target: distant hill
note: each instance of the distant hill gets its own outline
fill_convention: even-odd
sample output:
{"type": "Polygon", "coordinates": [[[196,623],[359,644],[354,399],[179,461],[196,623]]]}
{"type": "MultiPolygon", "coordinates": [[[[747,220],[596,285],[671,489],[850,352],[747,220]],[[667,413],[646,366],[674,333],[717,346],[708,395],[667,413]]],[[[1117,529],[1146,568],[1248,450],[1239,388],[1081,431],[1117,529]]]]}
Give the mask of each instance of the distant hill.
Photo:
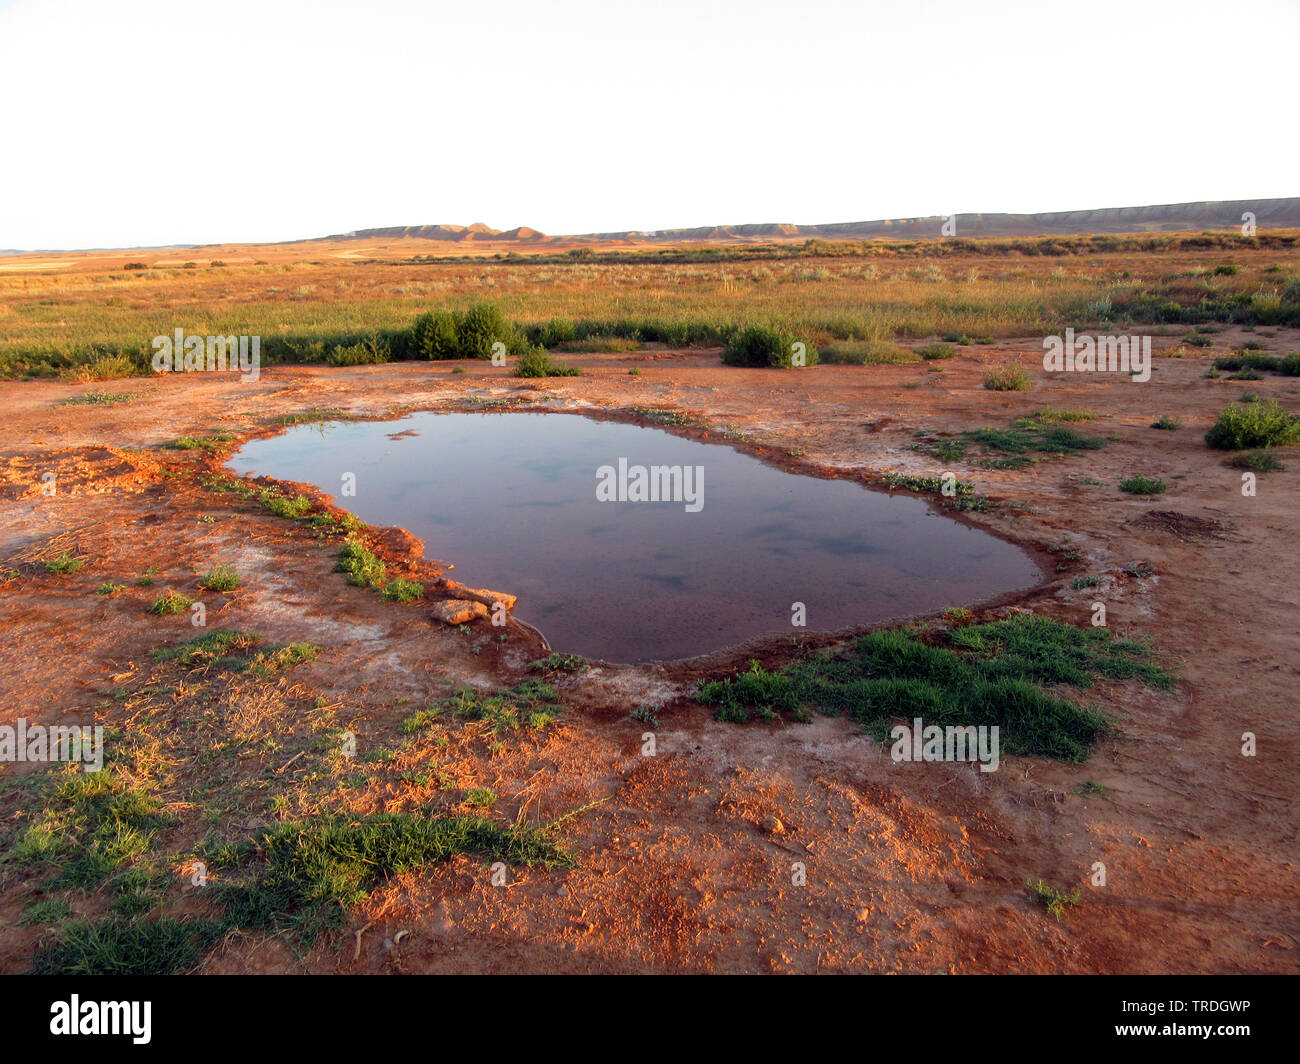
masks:
{"type": "MultiPolygon", "coordinates": [[[[491,256],[509,250],[554,252],[581,247],[630,248],[652,246],[727,245],[799,243],[812,239],[839,241],[936,239],[942,236],[942,215],[823,224],[759,223],[642,231],[628,231],[556,236],[523,226],[503,232],[478,221],[470,225],[434,224],[372,228],[322,237],[271,243],[189,244],[111,249],[106,248],[48,251],[0,249],[6,270],[21,268],[10,260],[38,254],[103,258],[139,254],[153,265],[182,265],[199,253],[230,261],[246,256],[279,258],[333,243],[325,253],[342,258],[360,258],[377,250],[360,246],[369,243],[400,254],[491,256]],[[172,260],[157,259],[158,252],[175,252],[172,260]]],[[[1208,202],[1032,214],[957,214],[955,236],[962,238],[994,237],[1012,239],[1080,234],[1130,234],[1240,230],[1242,213],[1253,212],[1259,231],[1300,229],[1300,197],[1208,202]]]]}
{"type": "MultiPolygon", "coordinates": [[[[369,229],[317,239],[329,240],[410,238],[452,242],[499,243],[525,242],[532,243],[706,243],[817,239],[839,240],[936,238],[942,235],[943,215],[870,221],[805,225],[782,223],[745,224],[650,231],[629,231],[553,236],[523,226],[502,233],[481,223],[465,226],[443,224],[369,229]]],[[[1204,202],[1031,214],[958,214],[955,221],[957,237],[1027,237],[1078,234],[1119,234],[1240,229],[1243,213],[1254,213],[1258,229],[1300,229],[1300,197],[1275,199],[1204,202]]]]}

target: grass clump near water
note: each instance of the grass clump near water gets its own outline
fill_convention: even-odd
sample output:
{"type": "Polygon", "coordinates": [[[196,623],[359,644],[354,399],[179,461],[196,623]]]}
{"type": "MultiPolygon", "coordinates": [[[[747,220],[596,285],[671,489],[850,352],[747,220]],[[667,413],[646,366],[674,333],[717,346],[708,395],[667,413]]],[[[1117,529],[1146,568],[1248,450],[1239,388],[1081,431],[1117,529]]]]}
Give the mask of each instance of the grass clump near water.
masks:
{"type": "Polygon", "coordinates": [[[964,726],[999,725],[1002,748],[1009,753],[1055,758],[1067,762],[1083,762],[1100,736],[1109,732],[1113,724],[1095,707],[1078,705],[1049,692],[1056,685],[1087,689],[1098,676],[1114,680],[1137,679],[1156,689],[1168,689],[1172,677],[1152,661],[1147,645],[1116,638],[1106,629],[1080,628],[1027,614],[1004,620],[964,626],[938,635],[902,628],[869,633],[844,652],[821,652],[770,672],[754,661],[748,671],[701,683],[696,697],[716,708],[716,719],[738,722],[789,714],[808,720],[810,711],[854,718],[875,738],[885,741],[893,720],[920,717],[928,724],[964,726]]]}
{"type": "Polygon", "coordinates": [[[350,420],[351,416],[341,408],[315,408],[309,410],[287,415],[280,415],[272,420],[273,424],[284,426],[291,426],[303,424],[314,424],[336,420],[350,420]]]}
{"type": "Polygon", "coordinates": [[[1233,404],[1221,411],[1215,424],[1206,434],[1205,441],[1212,449],[1235,450],[1292,445],[1300,440],[1300,418],[1291,414],[1276,401],[1269,400],[1243,405],[1233,404]]]}
{"type": "Polygon", "coordinates": [[[563,367],[554,362],[543,348],[531,348],[519,356],[516,365],[516,376],[527,378],[574,376],[581,375],[581,369],[577,367],[563,367]]]}
{"type": "Polygon", "coordinates": [[[661,408],[637,406],[630,407],[632,413],[639,414],[655,424],[670,427],[680,427],[701,424],[703,419],[694,415],[670,408],[661,408]]]}
{"type": "Polygon", "coordinates": [[[350,539],[344,542],[338,553],[338,559],[333,571],[346,573],[348,582],[356,586],[376,588],[384,584],[386,573],[386,565],[382,560],[355,540],[350,539]]]}
{"type": "MultiPolygon", "coordinates": [[[[946,483],[944,478],[919,476],[889,473],[884,478],[889,487],[893,489],[901,488],[916,492],[926,492],[942,494],[946,483]]],[[[954,479],[947,482],[952,484],[952,491],[958,496],[972,496],[975,488],[971,482],[954,479]]]]}
{"type": "Polygon", "coordinates": [[[425,586],[419,582],[396,578],[384,586],[381,596],[383,601],[407,604],[424,598],[425,586]]]}
{"type": "Polygon", "coordinates": [[[544,729],[556,718],[563,708],[555,688],[539,680],[529,679],[513,687],[489,693],[465,687],[455,689],[450,697],[439,704],[439,710],[448,710],[454,719],[485,721],[492,735],[496,736],[526,727],[538,730],[544,729]]]}
{"type": "Polygon", "coordinates": [[[232,434],[221,432],[197,436],[192,435],[180,437],[164,445],[166,449],[175,450],[214,450],[234,439],[232,434]]]}
{"type": "Polygon", "coordinates": [[[257,496],[259,503],[269,512],[278,517],[289,519],[295,519],[305,516],[312,508],[311,500],[307,496],[300,494],[290,497],[274,489],[264,489],[257,496]]]}
{"type": "Polygon", "coordinates": [[[818,347],[808,339],[798,337],[793,333],[774,326],[756,324],[743,327],[734,334],[722,353],[721,359],[725,365],[746,367],[798,368],[819,363],[818,347]]]}
{"type": "Polygon", "coordinates": [[[294,930],[306,941],[342,925],[347,907],[365,898],[388,877],[467,853],[491,861],[552,867],[571,862],[568,853],[543,829],[499,825],[481,816],[446,817],[424,813],[387,813],[361,817],[332,814],[315,815],[310,821],[279,824],[254,841],[226,851],[216,863],[220,868],[256,859],[251,881],[221,889],[229,925],[257,930],[294,930]]]}
{"type": "Polygon", "coordinates": [[[552,652],[547,658],[539,659],[529,663],[527,667],[528,671],[558,671],[575,672],[582,669],[588,665],[588,661],[579,655],[567,654],[552,652]]]}

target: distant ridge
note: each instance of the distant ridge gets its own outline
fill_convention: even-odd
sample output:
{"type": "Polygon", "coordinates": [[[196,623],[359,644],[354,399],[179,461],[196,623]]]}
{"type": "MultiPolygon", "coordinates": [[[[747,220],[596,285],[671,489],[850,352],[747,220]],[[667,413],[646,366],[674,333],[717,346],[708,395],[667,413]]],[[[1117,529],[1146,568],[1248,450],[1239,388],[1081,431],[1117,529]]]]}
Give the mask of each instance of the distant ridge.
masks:
{"type": "MultiPolygon", "coordinates": [[[[1027,237],[1079,234],[1120,234],[1240,229],[1244,212],[1254,213],[1258,229],[1300,229],[1300,197],[1257,200],[1214,201],[1031,214],[957,214],[956,237],[1027,237]]],[[[800,239],[923,239],[940,237],[945,218],[939,215],[869,221],[806,225],[771,223],[729,225],[647,231],[628,231],[552,236],[524,226],[503,232],[479,223],[466,227],[446,224],[366,229],[319,239],[327,240],[408,238],[455,242],[495,243],[526,242],[640,243],[743,242],[800,239]]]]}
{"type": "MultiPolygon", "coordinates": [[[[434,224],[372,228],[320,237],[273,242],[183,243],[123,248],[49,249],[0,249],[0,258],[39,254],[123,254],[137,252],[195,252],[213,248],[241,249],[274,248],[354,240],[377,241],[407,240],[479,246],[489,251],[514,247],[671,245],[799,242],[814,239],[843,241],[936,239],[943,236],[944,215],[823,224],[757,223],[641,231],[635,230],[556,236],[523,225],[503,232],[479,221],[470,225],[434,224]]],[[[1300,197],[1249,200],[1213,201],[1030,214],[986,213],[958,213],[954,235],[958,238],[1024,238],[1090,234],[1121,234],[1199,232],[1206,230],[1240,231],[1243,213],[1253,212],[1258,230],[1300,229],[1300,197]]]]}

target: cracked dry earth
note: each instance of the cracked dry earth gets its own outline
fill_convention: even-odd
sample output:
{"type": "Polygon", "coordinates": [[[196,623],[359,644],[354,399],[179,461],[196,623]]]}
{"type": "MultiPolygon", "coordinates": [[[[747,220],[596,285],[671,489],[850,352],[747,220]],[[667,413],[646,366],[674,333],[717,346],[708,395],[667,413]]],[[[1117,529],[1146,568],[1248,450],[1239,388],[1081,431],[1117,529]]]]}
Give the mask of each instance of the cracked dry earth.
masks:
{"type": "MultiPolygon", "coordinates": [[[[934,475],[937,463],[911,448],[915,433],[1002,426],[1044,405],[1097,411],[1086,431],[1110,438],[1104,449],[1003,471],[951,465],[1003,507],[965,518],[1039,553],[1047,582],[1029,594],[976,611],[987,618],[1022,608],[1083,625],[1100,599],[1115,632],[1149,639],[1178,682],[1168,693],[1104,682],[1086,693],[1122,723],[1083,766],[1007,756],[994,774],[955,764],[896,764],[849,720],[723,725],[689,696],[697,679],[759,659],[781,661],[781,640],[683,662],[635,667],[598,664],[554,680],[566,707],[554,727],[494,749],[465,746],[457,771],[502,795],[494,816],[547,820],[581,808],[563,827],[573,867],[512,869],[507,886],[493,886],[484,863],[464,857],[394,877],[348,914],[348,927],[303,954],[276,936],[231,934],[206,958],[201,971],[432,972],[1295,972],[1299,967],[1296,864],[1297,674],[1300,670],[1295,499],[1300,466],[1261,476],[1255,498],[1201,437],[1219,410],[1248,386],[1203,378],[1209,357],[1159,357],[1149,383],[1104,375],[1045,375],[1031,343],[964,348],[937,373],[922,365],[816,368],[795,373],[722,368],[716,350],[577,357],[583,376],[525,383],[487,365],[400,364],[352,369],[272,367],[255,384],[198,375],[85,385],[4,383],[0,483],[1,722],[119,721],[105,691],[155,649],[193,636],[186,618],[148,615],[157,587],[194,588],[194,574],[228,561],[245,577],[238,593],[207,597],[208,625],[254,630],[273,643],[317,642],[325,651],[292,675],[303,699],[327,699],[359,740],[392,735],[411,708],[458,685],[517,684],[544,645],[513,623],[505,642],[435,624],[422,606],[387,603],[332,572],[334,553],[293,523],[202,488],[200,454],[161,447],[180,435],[226,431],[238,440],[268,431],[269,418],[329,406],[367,417],[405,409],[471,409],[508,397],[522,406],[632,419],[631,406],[672,408],[698,415],[711,429],[683,430],[755,452],[788,468],[871,480],[882,470],[934,475]],[[1027,879],[1082,889],[1082,903],[1058,922],[1025,895],[1027,879]],[[983,374],[1020,353],[1035,382],[1027,393],[986,392],[983,374]],[[54,546],[88,559],[80,573],[58,577],[22,564],[54,546]],[[1170,492],[1151,501],[1118,493],[1115,483],[1137,471],[1167,480],[1170,492]],[[640,702],[662,704],[655,757],[642,756],[643,725],[628,715],[640,702]],[[63,406],[64,400],[97,388],[139,394],[120,405],[63,406]],[[1185,422],[1181,432],[1152,432],[1150,423],[1165,413],[1185,422]],[[93,593],[107,579],[131,585],[111,598],[93,593]],[[1070,590],[1081,573],[1102,575],[1101,587],[1070,590]],[[1106,796],[1073,794],[1085,779],[1106,787],[1106,796]],[[57,496],[41,496],[41,475],[57,474],[57,496]],[[1241,755],[1245,731],[1257,735],[1257,757],[1241,755]],[[135,588],[134,579],[154,568],[156,589],[135,588]],[[1096,861],[1108,869],[1104,888],[1089,882],[1096,861]],[[1153,571],[1137,579],[1121,569],[1138,561],[1153,571]],[[1058,568],[1060,543],[1080,557],[1058,568]],[[792,885],[794,864],[806,868],[806,885],[792,885]]],[[[24,885],[9,883],[0,895],[0,968],[24,971],[43,931],[18,925],[24,885]]],[[[417,808],[430,794],[391,773],[351,792],[348,807],[363,812],[417,808]]],[[[379,538],[392,572],[437,573],[408,536],[379,538]]],[[[1300,381],[1271,377],[1248,387],[1300,409],[1300,381]]],[[[241,830],[272,815],[252,802],[241,830]]]]}

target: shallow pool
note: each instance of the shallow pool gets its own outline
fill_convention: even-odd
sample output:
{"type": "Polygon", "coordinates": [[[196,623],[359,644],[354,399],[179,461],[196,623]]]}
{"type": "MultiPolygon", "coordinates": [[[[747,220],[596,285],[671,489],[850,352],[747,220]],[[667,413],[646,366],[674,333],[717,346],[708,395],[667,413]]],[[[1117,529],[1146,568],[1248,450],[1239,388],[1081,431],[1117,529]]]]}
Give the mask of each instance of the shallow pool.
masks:
{"type": "Polygon", "coordinates": [[[1025,550],[942,515],[921,497],[877,493],[847,480],[825,480],[783,472],[729,447],[688,440],[654,429],[560,414],[420,414],[389,422],[346,422],[292,427],[280,436],[251,441],[229,462],[233,470],[314,484],[369,524],[402,526],[423,540],[428,557],[455,564],[454,578],[467,585],[517,594],[516,615],[541,630],[555,650],[619,663],[671,659],[706,653],[758,636],[844,628],[973,603],[1038,584],[1043,573],[1025,550]],[[356,495],[344,494],[351,473],[356,495]]]}

